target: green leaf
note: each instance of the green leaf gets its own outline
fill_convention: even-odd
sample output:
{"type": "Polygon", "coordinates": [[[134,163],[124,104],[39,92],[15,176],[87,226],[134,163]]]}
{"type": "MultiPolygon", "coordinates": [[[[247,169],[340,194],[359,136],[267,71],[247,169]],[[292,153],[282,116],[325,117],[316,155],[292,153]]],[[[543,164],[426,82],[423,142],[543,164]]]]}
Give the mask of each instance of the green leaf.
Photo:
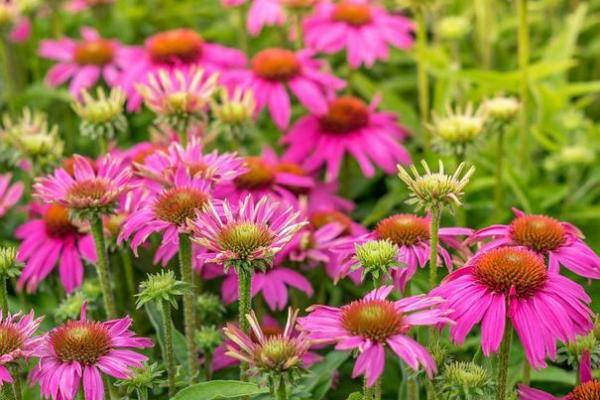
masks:
{"type": "Polygon", "coordinates": [[[311,373],[300,381],[300,385],[306,390],[312,392],[311,400],[317,400],[324,399],[332,384],[335,371],[339,368],[342,363],[347,360],[351,353],[334,351],[325,356],[324,360],[320,363],[311,368],[311,373]]]}
{"type": "Polygon", "coordinates": [[[261,388],[257,385],[253,383],[228,380],[214,380],[207,382],[199,383],[186,388],[177,393],[171,400],[206,400],[229,399],[234,399],[246,396],[253,396],[268,393],[268,388],[261,388]]]}

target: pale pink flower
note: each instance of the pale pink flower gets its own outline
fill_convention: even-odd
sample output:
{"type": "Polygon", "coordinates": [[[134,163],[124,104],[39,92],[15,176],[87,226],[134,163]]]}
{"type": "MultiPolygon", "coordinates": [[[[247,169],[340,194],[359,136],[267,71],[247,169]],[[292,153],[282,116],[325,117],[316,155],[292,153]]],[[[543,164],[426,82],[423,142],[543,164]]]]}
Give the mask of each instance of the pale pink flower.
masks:
{"type": "Polygon", "coordinates": [[[383,373],[387,347],[391,350],[411,368],[416,371],[422,365],[430,379],[437,371],[435,362],[427,349],[410,337],[409,333],[414,326],[433,326],[452,322],[447,316],[448,312],[439,307],[445,301],[440,297],[419,296],[407,297],[398,301],[391,301],[386,299],[392,291],[392,286],[385,286],[371,292],[361,299],[340,308],[318,305],[310,307],[308,316],[299,320],[300,329],[308,332],[308,337],[316,343],[336,343],[336,350],[357,350],[359,354],[352,373],[353,379],[364,374],[367,386],[372,387],[383,373]]]}
{"type": "Polygon", "coordinates": [[[20,313],[14,314],[8,313],[4,315],[0,310],[0,341],[2,353],[0,355],[0,388],[5,383],[13,383],[13,377],[7,367],[12,363],[22,360],[28,360],[32,355],[39,344],[43,337],[35,336],[34,335],[42,320],[42,318],[35,319],[33,311],[26,315],[20,313]]]}
{"type": "Polygon", "coordinates": [[[12,177],[12,173],[8,173],[0,176],[0,217],[4,216],[20,199],[23,193],[24,187],[22,182],[17,182],[10,186],[10,184],[12,177]]]}

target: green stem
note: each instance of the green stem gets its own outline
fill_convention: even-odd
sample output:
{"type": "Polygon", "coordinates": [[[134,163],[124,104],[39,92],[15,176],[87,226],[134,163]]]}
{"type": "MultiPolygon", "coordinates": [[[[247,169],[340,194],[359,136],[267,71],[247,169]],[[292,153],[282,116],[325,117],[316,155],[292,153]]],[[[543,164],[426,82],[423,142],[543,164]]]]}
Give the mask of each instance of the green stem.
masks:
{"type": "Polygon", "coordinates": [[[0,287],[0,308],[4,316],[5,315],[7,314],[9,310],[8,303],[7,280],[6,276],[1,278],[0,287]]]}
{"type": "MultiPolygon", "coordinates": [[[[251,312],[252,306],[251,288],[252,286],[252,272],[243,267],[238,269],[239,291],[239,324],[240,328],[244,333],[249,334],[250,328],[249,322],[246,316],[251,312]]],[[[247,364],[242,362],[240,365],[240,380],[247,381],[247,364]]]]}
{"type": "Polygon", "coordinates": [[[170,303],[163,301],[161,305],[163,316],[165,343],[165,350],[166,364],[168,376],[168,384],[169,398],[173,397],[176,392],[176,372],[173,345],[173,338],[172,315],[170,303]]]}
{"type": "Polygon", "coordinates": [[[120,250],[120,254],[124,270],[127,288],[129,293],[128,293],[130,298],[133,299],[136,293],[135,279],[134,274],[131,256],[128,249],[124,248],[120,250]]]}
{"type": "Polygon", "coordinates": [[[529,34],[527,0],[517,0],[518,28],[518,58],[520,73],[520,88],[521,106],[519,123],[520,131],[520,161],[523,168],[529,164],[528,121],[528,92],[529,74],[528,70],[529,64],[529,34]]]}
{"type": "Polygon", "coordinates": [[[136,392],[138,400],[148,400],[148,396],[147,389],[145,388],[139,388],[141,389],[136,389],[136,392]]]}
{"type": "Polygon", "coordinates": [[[15,396],[14,387],[13,385],[4,385],[0,387],[0,398],[2,399],[11,400],[15,400],[15,396]]]}
{"type": "Polygon", "coordinates": [[[15,111],[14,107],[15,93],[16,95],[15,81],[12,67],[13,63],[9,47],[9,43],[4,32],[0,32],[0,59],[2,66],[2,81],[5,88],[5,100],[11,111],[15,111]]]}
{"type": "Polygon", "coordinates": [[[492,15],[493,5],[493,0],[482,0],[474,2],[476,19],[477,35],[479,44],[478,48],[483,66],[487,69],[491,68],[492,62],[491,24],[492,22],[490,16],[492,15]]]}
{"type": "Polygon", "coordinates": [[[204,355],[205,369],[204,367],[205,377],[206,381],[210,381],[212,378],[212,370],[213,352],[211,351],[206,351],[204,355]]]}
{"type": "Polygon", "coordinates": [[[190,237],[184,233],[179,236],[179,260],[182,280],[189,288],[183,296],[185,333],[188,352],[188,362],[190,374],[190,379],[192,383],[196,380],[199,370],[195,340],[195,329],[196,321],[195,310],[194,287],[192,264],[192,251],[190,237]]]}
{"type": "Polygon", "coordinates": [[[113,295],[110,284],[110,276],[104,235],[103,224],[101,216],[96,216],[90,221],[92,233],[94,239],[97,256],[96,268],[102,292],[105,309],[108,318],[113,319],[117,317],[114,295],[113,295]]]}
{"type": "Polygon", "coordinates": [[[430,257],[429,264],[430,272],[429,283],[430,289],[433,289],[437,284],[438,253],[439,235],[439,228],[441,216],[441,209],[436,207],[431,210],[430,237],[430,257]]]}
{"type": "Polygon", "coordinates": [[[381,400],[382,396],[382,378],[379,378],[376,383],[373,390],[374,400],[381,400]]]}
{"type": "Polygon", "coordinates": [[[369,387],[367,384],[367,380],[365,376],[363,383],[363,400],[373,400],[374,398],[374,391],[373,387],[369,387]]]}
{"type": "Polygon", "coordinates": [[[281,376],[279,385],[276,392],[276,400],[287,400],[288,398],[287,390],[285,380],[281,376]]]}
{"type": "Polygon", "coordinates": [[[407,400],[418,400],[419,397],[418,392],[417,383],[415,379],[413,378],[408,378],[407,385],[407,400]]]}
{"type": "Polygon", "coordinates": [[[17,367],[14,372],[13,377],[14,380],[13,385],[15,396],[15,400],[22,400],[23,396],[22,397],[21,378],[20,374],[21,372],[19,367],[17,367]]]}
{"type": "MultiPolygon", "coordinates": [[[[531,380],[531,366],[527,360],[528,359],[524,359],[523,364],[523,376],[522,380],[524,385],[529,385],[531,380]]],[[[577,374],[577,378],[579,379],[579,374],[577,374]]]]}
{"type": "Polygon", "coordinates": [[[249,51],[248,38],[246,28],[247,9],[247,5],[244,4],[238,7],[238,15],[239,45],[241,50],[247,55],[249,51]]]}
{"type": "Polygon", "coordinates": [[[425,52],[427,45],[427,29],[425,19],[425,12],[420,6],[415,15],[417,27],[416,38],[417,63],[418,85],[419,107],[421,122],[423,140],[425,149],[428,150],[430,146],[430,139],[427,127],[429,116],[429,88],[428,77],[425,64],[425,52]]]}
{"type": "Polygon", "coordinates": [[[504,128],[502,125],[497,132],[497,141],[496,152],[497,150],[496,159],[496,173],[495,192],[495,196],[496,214],[500,216],[504,209],[504,184],[503,180],[504,158],[504,128]]]}
{"type": "Polygon", "coordinates": [[[513,333],[512,326],[509,319],[507,318],[503,339],[498,357],[498,372],[496,396],[495,400],[504,400],[506,399],[509,359],[513,333]]]}

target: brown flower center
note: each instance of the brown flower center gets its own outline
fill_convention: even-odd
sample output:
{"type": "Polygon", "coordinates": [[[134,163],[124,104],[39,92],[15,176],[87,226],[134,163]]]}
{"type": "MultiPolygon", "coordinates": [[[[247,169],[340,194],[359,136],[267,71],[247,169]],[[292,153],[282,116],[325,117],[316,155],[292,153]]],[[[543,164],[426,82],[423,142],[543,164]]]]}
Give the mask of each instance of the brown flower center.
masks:
{"type": "Polygon", "coordinates": [[[68,191],[67,198],[75,200],[100,200],[105,194],[107,190],[107,184],[105,180],[101,179],[87,179],[89,180],[77,181],[75,182],[68,191]]]}
{"type": "Polygon", "coordinates": [[[400,246],[412,246],[418,243],[429,239],[429,224],[427,219],[410,214],[398,214],[385,219],[379,222],[375,230],[379,239],[387,239],[400,246]]]}
{"type": "Polygon", "coordinates": [[[51,204],[43,216],[46,232],[50,236],[60,238],[68,235],[78,233],[78,228],[72,224],[69,218],[69,212],[67,208],[57,204],[51,204]]]}
{"type": "Polygon", "coordinates": [[[0,324],[0,355],[5,355],[10,353],[18,349],[23,345],[24,339],[22,335],[18,329],[14,326],[4,323],[0,324]]]}
{"type": "Polygon", "coordinates": [[[247,189],[259,189],[271,187],[275,180],[275,169],[263,160],[261,157],[251,156],[245,158],[245,165],[248,171],[238,177],[233,181],[238,188],[247,189]]]}
{"type": "Polygon", "coordinates": [[[78,362],[84,365],[92,365],[97,363],[99,359],[110,351],[112,343],[108,330],[101,324],[97,322],[87,321],[71,321],[61,326],[60,326],[50,333],[50,341],[58,358],[64,362],[78,362]]]}
{"type": "Polygon", "coordinates": [[[328,113],[320,119],[320,125],[325,131],[336,134],[343,134],[351,132],[364,127],[369,123],[369,111],[367,105],[361,100],[355,97],[349,96],[341,96],[329,104],[328,113]]]}
{"type": "Polygon", "coordinates": [[[349,233],[351,229],[353,222],[351,218],[344,214],[338,211],[334,210],[328,211],[318,211],[311,214],[309,218],[310,223],[314,229],[318,229],[328,224],[333,223],[338,223],[344,227],[344,233],[349,233]]]}
{"type": "Polygon", "coordinates": [[[333,18],[335,21],[344,22],[356,26],[361,26],[370,23],[372,20],[371,7],[367,4],[348,2],[338,3],[333,13],[333,18]]]}
{"type": "Polygon", "coordinates": [[[569,399],[572,400],[600,400],[600,381],[594,380],[578,385],[571,393],[569,399]]]}
{"type": "Polygon", "coordinates": [[[254,72],[259,76],[267,80],[284,82],[291,79],[300,73],[301,65],[294,52],[285,49],[275,48],[266,49],[256,54],[252,61],[252,67],[254,72]]]}
{"type": "Polygon", "coordinates": [[[511,224],[511,238],[517,243],[539,252],[552,251],[563,245],[566,240],[566,234],[565,229],[562,224],[553,218],[541,215],[524,215],[515,219],[511,224]]]}
{"type": "Polygon", "coordinates": [[[221,247],[235,254],[240,259],[246,259],[250,257],[253,252],[263,247],[269,246],[273,240],[273,235],[266,226],[248,222],[240,222],[226,227],[218,234],[217,240],[221,247]]]}
{"type": "Polygon", "coordinates": [[[403,316],[395,308],[392,302],[385,300],[359,300],[353,302],[342,308],[341,315],[343,327],[353,335],[370,339],[377,342],[384,342],[389,337],[403,332],[406,330],[403,326],[403,316]]]}
{"type": "Polygon", "coordinates": [[[277,336],[269,337],[263,345],[258,348],[258,355],[259,363],[264,363],[269,370],[286,370],[291,368],[298,364],[301,360],[298,356],[298,348],[295,340],[286,338],[280,335],[277,336]]]}
{"type": "Polygon", "coordinates": [[[80,65],[94,65],[103,66],[113,62],[115,52],[114,45],[111,41],[103,39],[93,40],[80,42],[75,49],[75,61],[80,65]]]}
{"type": "Polygon", "coordinates": [[[513,288],[514,288],[518,297],[524,298],[528,298],[532,296],[541,288],[545,285],[547,278],[547,270],[542,258],[535,253],[531,251],[519,248],[509,247],[503,247],[495,249],[483,254],[477,258],[474,267],[474,274],[477,280],[494,292],[506,294],[513,288]]]}
{"type": "Polygon", "coordinates": [[[168,189],[159,195],[157,200],[154,205],[154,212],[157,218],[174,224],[180,226],[184,225],[188,219],[193,219],[196,215],[196,211],[200,211],[208,204],[209,196],[204,192],[194,188],[182,187],[168,189]]]}
{"type": "Polygon", "coordinates": [[[146,47],[150,54],[151,59],[155,62],[160,63],[167,63],[169,64],[178,62],[189,63],[196,61],[201,54],[204,41],[198,33],[190,29],[175,29],[156,34],[147,41],[146,47]]]}
{"type": "Polygon", "coordinates": [[[296,163],[290,162],[282,162],[277,165],[276,169],[279,173],[280,172],[291,174],[299,176],[306,176],[306,172],[296,163]]]}

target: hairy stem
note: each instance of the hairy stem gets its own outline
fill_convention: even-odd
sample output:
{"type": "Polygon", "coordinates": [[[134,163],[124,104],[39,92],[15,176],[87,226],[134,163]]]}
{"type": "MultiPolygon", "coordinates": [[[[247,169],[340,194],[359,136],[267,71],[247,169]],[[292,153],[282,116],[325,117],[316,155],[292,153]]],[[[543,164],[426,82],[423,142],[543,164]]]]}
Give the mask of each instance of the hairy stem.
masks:
{"type": "Polygon", "coordinates": [[[439,237],[439,228],[441,216],[441,209],[436,207],[431,210],[430,237],[430,255],[429,264],[430,272],[429,283],[430,289],[433,289],[437,284],[438,253],[439,237]]]}
{"type": "Polygon", "coordinates": [[[529,50],[529,34],[527,0],[517,0],[518,28],[518,58],[520,74],[520,94],[521,106],[519,122],[520,148],[520,159],[522,168],[526,167],[529,163],[528,112],[529,99],[528,98],[529,74],[529,61],[530,57],[529,50]]]}
{"type": "Polygon", "coordinates": [[[166,365],[168,376],[168,385],[169,397],[173,397],[176,392],[176,372],[173,345],[173,331],[171,305],[165,301],[161,302],[161,307],[163,315],[165,342],[165,351],[166,365]]]}
{"type": "MultiPolygon", "coordinates": [[[[249,334],[250,326],[246,316],[251,312],[252,306],[251,290],[252,282],[252,273],[245,268],[239,268],[238,272],[239,288],[239,324],[240,328],[244,333],[249,334]]],[[[240,365],[240,380],[247,381],[247,363],[242,362],[240,365]]]]}
{"type": "Polygon", "coordinates": [[[189,236],[182,233],[179,237],[179,261],[182,281],[189,287],[183,296],[184,316],[185,334],[188,353],[188,363],[190,374],[190,380],[193,384],[197,377],[199,368],[195,340],[195,335],[196,317],[194,295],[194,285],[192,265],[192,246],[189,236]]]}
{"type": "Polygon", "coordinates": [[[3,314],[5,315],[9,312],[8,301],[7,281],[7,277],[2,277],[0,283],[0,308],[3,314]]]}
{"type": "Polygon", "coordinates": [[[96,265],[97,273],[101,287],[106,314],[109,319],[113,319],[117,317],[114,295],[111,289],[110,281],[110,275],[102,220],[101,216],[96,216],[90,221],[92,233],[94,239],[97,256],[97,261],[96,265]]]}
{"type": "MultiPolygon", "coordinates": [[[[124,249],[120,249],[120,255],[125,275],[126,284],[128,291],[129,298],[133,299],[136,293],[136,290],[134,274],[131,256],[127,248],[122,248],[124,249]]],[[[133,307],[134,313],[135,314],[136,307],[133,307]]]]}
{"type": "Polygon", "coordinates": [[[506,399],[508,371],[510,349],[512,342],[513,330],[509,319],[507,319],[503,339],[498,357],[498,373],[496,395],[495,400],[504,400],[506,399]]]}
{"type": "Polygon", "coordinates": [[[282,377],[280,380],[279,385],[276,392],[276,400],[286,400],[288,399],[288,395],[285,381],[282,377]]]}

